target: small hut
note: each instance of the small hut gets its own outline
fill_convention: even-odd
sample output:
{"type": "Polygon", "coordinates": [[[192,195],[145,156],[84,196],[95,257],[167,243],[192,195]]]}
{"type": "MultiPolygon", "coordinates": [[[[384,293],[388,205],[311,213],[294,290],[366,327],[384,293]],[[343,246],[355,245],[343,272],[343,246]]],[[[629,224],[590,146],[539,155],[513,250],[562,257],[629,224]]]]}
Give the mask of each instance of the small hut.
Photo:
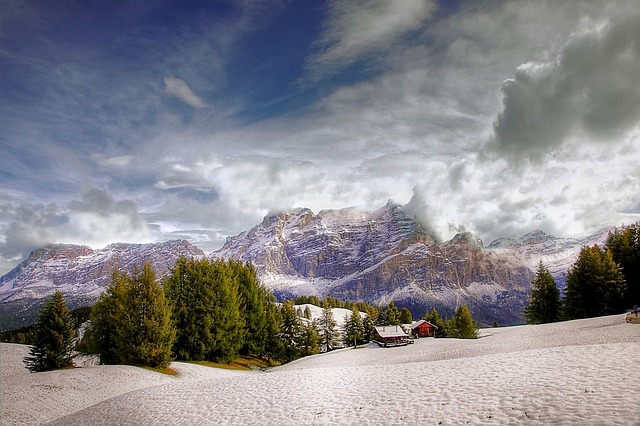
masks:
{"type": "Polygon", "coordinates": [[[393,346],[403,346],[408,344],[408,336],[402,328],[401,326],[393,325],[388,326],[376,326],[374,330],[374,341],[380,346],[386,347],[393,346]]]}
{"type": "Polygon", "coordinates": [[[414,322],[410,324],[403,324],[403,327],[409,336],[413,338],[426,337],[435,337],[435,331],[438,327],[427,321],[423,320],[419,320],[414,322]]]}

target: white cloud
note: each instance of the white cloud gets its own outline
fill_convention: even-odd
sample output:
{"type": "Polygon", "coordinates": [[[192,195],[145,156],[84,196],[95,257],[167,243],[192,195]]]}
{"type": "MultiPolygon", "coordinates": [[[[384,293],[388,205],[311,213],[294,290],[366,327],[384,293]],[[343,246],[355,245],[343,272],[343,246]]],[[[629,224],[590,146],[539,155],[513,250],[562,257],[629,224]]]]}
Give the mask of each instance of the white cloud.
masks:
{"type": "Polygon", "coordinates": [[[329,9],[328,16],[323,33],[318,42],[320,51],[307,59],[307,66],[314,79],[348,66],[359,59],[375,53],[386,52],[393,47],[394,43],[411,31],[418,29],[429,17],[436,8],[434,1],[426,0],[358,0],[354,1],[333,1],[329,9]]]}
{"type": "Polygon", "coordinates": [[[181,79],[173,77],[164,77],[165,90],[167,93],[176,97],[194,108],[207,108],[208,104],[198,96],[196,95],[185,81],[181,79]]]}

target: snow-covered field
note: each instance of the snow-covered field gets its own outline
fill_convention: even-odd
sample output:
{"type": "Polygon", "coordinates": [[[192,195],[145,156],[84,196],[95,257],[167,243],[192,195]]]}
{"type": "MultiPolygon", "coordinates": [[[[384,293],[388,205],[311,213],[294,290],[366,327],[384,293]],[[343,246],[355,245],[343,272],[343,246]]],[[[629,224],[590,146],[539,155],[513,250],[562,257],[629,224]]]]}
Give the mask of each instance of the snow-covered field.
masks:
{"type": "Polygon", "coordinates": [[[2,419],[3,424],[141,424],[296,424],[640,424],[640,326],[626,323],[621,315],[538,326],[524,326],[484,330],[479,340],[419,339],[414,345],[386,349],[371,345],[309,357],[265,372],[237,372],[177,363],[171,365],[183,374],[176,378],[129,366],[94,366],[44,373],[28,373],[20,363],[28,349],[23,345],[0,344],[2,419]]]}

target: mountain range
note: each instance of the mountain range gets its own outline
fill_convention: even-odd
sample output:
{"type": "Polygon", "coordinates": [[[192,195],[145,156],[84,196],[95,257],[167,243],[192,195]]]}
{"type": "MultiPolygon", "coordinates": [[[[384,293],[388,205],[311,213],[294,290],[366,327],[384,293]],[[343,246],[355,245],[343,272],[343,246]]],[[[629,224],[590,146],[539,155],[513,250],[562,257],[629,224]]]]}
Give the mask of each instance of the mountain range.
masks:
{"type": "Polygon", "coordinates": [[[29,257],[0,279],[0,330],[31,323],[40,304],[56,290],[62,291],[71,307],[92,304],[108,284],[115,267],[128,272],[148,260],[160,276],[165,274],[179,256],[209,256],[215,258],[232,258],[253,262],[262,281],[280,299],[304,295],[330,296],[384,306],[393,300],[400,306],[407,306],[416,317],[435,307],[445,315],[450,315],[459,304],[468,304],[476,320],[483,324],[514,324],[523,322],[522,312],[538,262],[542,261],[551,271],[560,287],[564,286],[566,272],[576,258],[582,246],[603,244],[610,230],[605,229],[582,239],[557,238],[540,231],[534,231],[516,239],[500,238],[485,247],[482,241],[470,233],[464,232],[445,242],[438,242],[419,221],[398,204],[389,203],[376,211],[365,212],[354,209],[324,210],[315,214],[309,209],[300,208],[268,216],[258,225],[227,240],[223,247],[207,255],[187,241],[172,241],[155,244],[113,244],[97,251],[86,246],[58,244],[34,250],[29,257]]]}

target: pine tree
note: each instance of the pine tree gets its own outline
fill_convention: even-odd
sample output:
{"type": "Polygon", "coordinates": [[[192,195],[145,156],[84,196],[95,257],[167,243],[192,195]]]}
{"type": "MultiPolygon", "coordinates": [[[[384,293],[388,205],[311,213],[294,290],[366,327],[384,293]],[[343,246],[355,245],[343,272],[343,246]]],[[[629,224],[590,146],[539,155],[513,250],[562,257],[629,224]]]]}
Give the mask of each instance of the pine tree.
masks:
{"type": "Polygon", "coordinates": [[[268,360],[280,359],[284,358],[284,342],[280,335],[280,328],[282,321],[281,310],[275,302],[275,299],[273,295],[265,290],[266,310],[266,320],[264,332],[265,344],[264,354],[268,360]]]}
{"type": "Polygon", "coordinates": [[[626,283],[618,265],[614,261],[610,250],[602,250],[598,245],[591,247],[583,247],[577,259],[568,274],[564,302],[564,311],[568,319],[585,318],[620,313],[624,308],[624,296],[626,289],[626,283]]]}
{"type": "Polygon", "coordinates": [[[362,321],[363,333],[363,340],[367,342],[372,340],[373,336],[373,332],[375,328],[375,324],[370,315],[367,314],[363,319],[362,321]]]}
{"type": "Polygon", "coordinates": [[[300,355],[304,357],[305,356],[316,354],[320,352],[319,341],[320,343],[320,338],[317,325],[315,321],[313,321],[301,327],[300,346],[300,355]]]}
{"type": "Polygon", "coordinates": [[[262,351],[264,334],[260,330],[266,328],[266,316],[262,315],[265,310],[261,302],[261,291],[255,281],[254,271],[250,268],[245,270],[237,263],[218,260],[180,258],[164,283],[172,308],[173,322],[177,331],[173,350],[179,359],[230,362],[238,356],[241,348],[247,343],[245,339],[248,335],[241,307],[243,302],[248,311],[246,315],[250,328],[255,334],[247,345],[247,351],[262,351]]]}
{"type": "Polygon", "coordinates": [[[267,299],[265,296],[265,290],[261,285],[258,279],[256,270],[250,263],[244,264],[239,261],[230,261],[230,263],[235,270],[235,276],[239,285],[240,309],[244,322],[243,345],[240,350],[240,354],[260,356],[264,352],[266,343],[266,307],[267,299]]]}
{"type": "Polygon", "coordinates": [[[127,279],[127,287],[122,304],[122,310],[115,319],[116,329],[116,352],[121,362],[125,364],[149,366],[162,368],[167,366],[170,361],[172,347],[175,335],[175,330],[171,322],[171,309],[165,297],[164,290],[156,280],[155,273],[149,263],[145,263],[142,269],[135,270],[127,279]]]}
{"type": "Polygon", "coordinates": [[[540,260],[537,273],[531,284],[531,289],[528,306],[524,309],[525,317],[529,323],[536,324],[555,322],[560,319],[561,307],[560,293],[553,277],[540,260]]]}
{"type": "Polygon", "coordinates": [[[76,325],[70,312],[65,303],[62,293],[56,292],[43,306],[40,310],[34,325],[34,342],[30,348],[29,355],[23,359],[28,369],[32,372],[39,372],[65,368],[73,366],[73,362],[76,333],[76,325]]]}
{"type": "Polygon", "coordinates": [[[351,314],[347,314],[345,318],[345,322],[343,336],[343,341],[346,346],[356,346],[364,341],[364,329],[359,312],[356,307],[353,307],[351,314]]]}
{"type": "Polygon", "coordinates": [[[311,320],[312,318],[312,316],[311,311],[309,306],[306,306],[303,313],[304,318],[311,320]]]}
{"type": "Polygon", "coordinates": [[[112,274],[110,284],[94,306],[91,313],[88,326],[83,337],[83,345],[86,346],[90,353],[98,354],[100,363],[103,364],[119,364],[120,360],[116,350],[116,339],[117,331],[115,325],[115,320],[121,313],[123,309],[123,303],[127,289],[127,276],[115,270],[112,274]]]}
{"type": "Polygon", "coordinates": [[[628,308],[637,304],[640,302],[640,221],[622,230],[609,234],[606,244],[606,248],[611,251],[614,261],[620,266],[627,285],[627,290],[624,299],[623,307],[628,308]]]}
{"type": "Polygon", "coordinates": [[[279,335],[282,340],[283,352],[281,356],[284,361],[287,362],[297,359],[301,356],[300,342],[302,333],[300,321],[292,301],[284,301],[281,306],[281,315],[282,321],[279,335]]]}
{"type": "Polygon", "coordinates": [[[473,320],[471,313],[467,305],[463,305],[457,309],[455,314],[450,320],[446,322],[447,333],[448,337],[468,339],[474,339],[478,337],[478,326],[473,320]]]}
{"type": "Polygon", "coordinates": [[[405,307],[404,306],[400,312],[399,319],[399,323],[402,324],[411,324],[413,320],[412,315],[408,308],[405,307]]]}
{"type": "Polygon", "coordinates": [[[383,325],[399,325],[399,312],[393,301],[391,301],[388,306],[385,312],[385,324],[383,325]]]}
{"type": "Polygon", "coordinates": [[[325,300],[323,303],[323,310],[321,316],[318,321],[318,325],[320,337],[320,343],[321,349],[325,352],[331,351],[337,345],[339,334],[336,328],[338,323],[333,319],[333,314],[328,302],[325,300]]]}

